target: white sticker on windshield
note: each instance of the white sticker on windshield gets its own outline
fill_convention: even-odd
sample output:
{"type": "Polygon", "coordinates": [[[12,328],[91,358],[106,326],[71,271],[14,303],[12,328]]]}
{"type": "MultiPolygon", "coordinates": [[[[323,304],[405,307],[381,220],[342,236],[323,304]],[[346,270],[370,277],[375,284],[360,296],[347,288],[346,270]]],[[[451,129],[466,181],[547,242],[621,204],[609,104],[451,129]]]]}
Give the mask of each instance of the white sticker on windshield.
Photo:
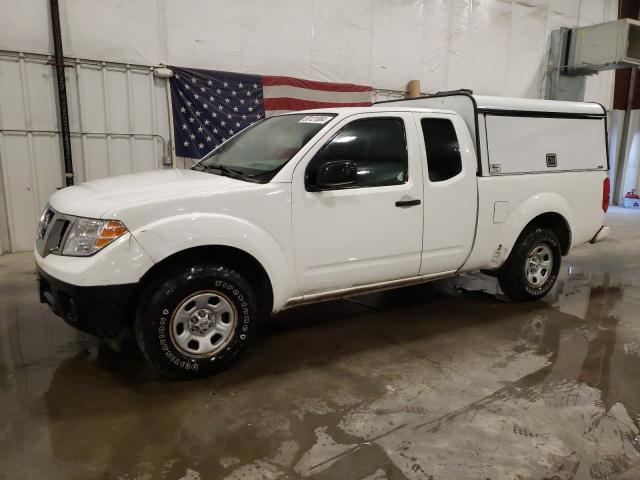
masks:
{"type": "Polygon", "coordinates": [[[333,118],[332,116],[314,115],[308,115],[299,121],[299,123],[325,124],[333,118]]]}

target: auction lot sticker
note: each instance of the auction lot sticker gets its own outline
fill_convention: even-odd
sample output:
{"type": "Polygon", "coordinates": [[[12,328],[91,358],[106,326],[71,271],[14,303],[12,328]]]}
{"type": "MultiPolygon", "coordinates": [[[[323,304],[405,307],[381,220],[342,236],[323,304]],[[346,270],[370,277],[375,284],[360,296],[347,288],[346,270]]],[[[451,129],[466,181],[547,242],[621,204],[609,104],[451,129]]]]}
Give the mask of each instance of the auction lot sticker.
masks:
{"type": "Polygon", "coordinates": [[[301,123],[322,124],[326,123],[333,118],[333,116],[313,115],[309,115],[304,117],[298,122],[301,123]]]}

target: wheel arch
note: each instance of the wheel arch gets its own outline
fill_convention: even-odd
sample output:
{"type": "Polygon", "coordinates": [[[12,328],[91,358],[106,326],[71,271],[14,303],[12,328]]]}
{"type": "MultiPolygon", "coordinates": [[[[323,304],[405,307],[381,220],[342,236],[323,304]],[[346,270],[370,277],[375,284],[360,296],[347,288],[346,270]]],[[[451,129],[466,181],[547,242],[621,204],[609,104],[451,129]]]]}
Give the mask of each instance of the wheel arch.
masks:
{"type": "Polygon", "coordinates": [[[544,192],[529,197],[514,208],[506,223],[503,232],[508,232],[505,245],[510,252],[525,232],[534,227],[550,228],[560,239],[562,255],[566,255],[570,250],[572,242],[572,227],[574,217],[573,210],[567,199],[557,193],[549,192],[544,192]]]}
{"type": "MultiPolygon", "coordinates": [[[[263,265],[254,256],[239,248],[223,245],[204,245],[191,247],[174,253],[156,263],[142,276],[130,301],[129,312],[134,312],[141,296],[149,284],[159,276],[191,261],[203,262],[220,262],[236,270],[247,279],[256,290],[259,303],[264,309],[263,313],[268,316],[273,311],[274,295],[272,280],[263,265]]],[[[127,320],[132,322],[135,316],[133,313],[127,320]]]]}
{"type": "Polygon", "coordinates": [[[529,222],[521,231],[520,235],[536,227],[547,228],[554,232],[560,241],[561,251],[563,256],[568,254],[571,246],[572,234],[570,226],[566,218],[559,213],[551,211],[538,215],[529,222]]]}
{"type": "Polygon", "coordinates": [[[557,235],[560,243],[561,255],[566,255],[581,233],[575,229],[581,225],[576,222],[576,216],[571,204],[564,196],[554,192],[542,192],[530,196],[519,202],[513,202],[509,206],[506,218],[502,221],[496,223],[493,202],[489,208],[485,207],[481,208],[480,220],[471,259],[463,266],[463,270],[480,269],[484,271],[498,271],[504,264],[525,232],[535,226],[549,228],[557,235]]]}

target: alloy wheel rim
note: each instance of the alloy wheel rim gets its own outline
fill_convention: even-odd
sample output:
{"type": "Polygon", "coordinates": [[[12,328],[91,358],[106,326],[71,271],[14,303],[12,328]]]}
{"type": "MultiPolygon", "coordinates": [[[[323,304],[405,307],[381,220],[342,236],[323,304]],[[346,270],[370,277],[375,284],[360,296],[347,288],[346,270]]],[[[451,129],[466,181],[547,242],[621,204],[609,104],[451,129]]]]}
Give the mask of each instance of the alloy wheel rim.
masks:
{"type": "Polygon", "coordinates": [[[539,244],[532,248],[527,257],[525,268],[525,276],[530,287],[537,288],[543,286],[550,277],[553,266],[554,257],[551,248],[546,244],[539,244]]]}
{"type": "Polygon", "coordinates": [[[183,300],[174,311],[171,321],[171,340],[175,348],[185,355],[194,358],[204,358],[214,356],[229,344],[237,327],[238,319],[237,310],[231,301],[222,293],[212,290],[195,292],[183,300]]]}

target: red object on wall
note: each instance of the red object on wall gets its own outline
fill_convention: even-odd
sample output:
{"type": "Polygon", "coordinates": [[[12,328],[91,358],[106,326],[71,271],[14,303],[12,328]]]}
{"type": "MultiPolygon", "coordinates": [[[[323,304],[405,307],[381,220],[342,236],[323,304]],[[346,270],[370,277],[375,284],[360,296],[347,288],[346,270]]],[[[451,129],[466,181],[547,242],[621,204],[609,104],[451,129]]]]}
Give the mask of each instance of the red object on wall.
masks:
{"type": "Polygon", "coordinates": [[[625,198],[640,199],[640,195],[637,194],[635,189],[633,189],[625,195],[625,198]]]}

